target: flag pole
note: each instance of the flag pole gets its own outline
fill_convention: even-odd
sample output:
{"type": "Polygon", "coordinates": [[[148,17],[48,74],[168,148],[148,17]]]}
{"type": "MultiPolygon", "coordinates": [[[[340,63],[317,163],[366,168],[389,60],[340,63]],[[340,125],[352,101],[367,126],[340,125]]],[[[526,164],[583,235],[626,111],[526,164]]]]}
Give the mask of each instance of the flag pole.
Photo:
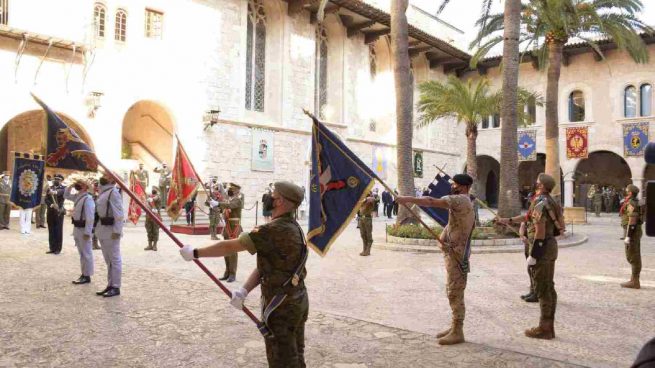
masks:
{"type": "MultiPolygon", "coordinates": [[[[433,229],[428,226],[420,217],[420,216],[411,209],[407,204],[404,203],[402,204],[409,212],[421,225],[425,227],[428,232],[434,237],[441,246],[442,251],[449,251],[454,258],[459,262],[458,258],[451,247],[448,247],[440,238],[433,229]]],[[[376,175],[371,176],[368,172],[368,168],[362,168],[361,165],[351,158],[350,155],[344,154],[347,158],[363,172],[372,179],[377,180],[385,189],[391,193],[394,198],[398,198],[397,197],[391,188],[381,179],[376,175]]],[[[314,120],[318,122],[318,119],[311,113],[307,110],[303,109],[304,113],[314,120]]]]}
{"type": "MultiPolygon", "coordinates": [[[[126,185],[123,181],[106,166],[96,157],[95,158],[99,166],[100,166],[104,169],[106,173],[114,179],[117,185],[123,189],[128,195],[132,199],[143,209],[146,213],[171,239],[181,249],[184,245],[162,222],[126,185]]],[[[207,275],[228,297],[232,297],[231,291],[224,286],[222,282],[217,279],[206,267],[204,264],[197,259],[193,259],[196,265],[207,274],[207,275]]],[[[263,334],[264,334],[261,329],[262,323],[244,304],[242,310],[258,327],[263,334]]]]}
{"type": "MultiPolygon", "coordinates": [[[[476,201],[476,202],[489,211],[496,217],[499,218],[498,214],[482,201],[479,198],[475,197],[476,201]]],[[[516,234],[520,236],[522,235],[515,228],[508,224],[502,224],[511,230],[516,234]]],[[[436,165],[433,166],[438,169],[443,175],[445,175],[449,176],[449,175],[436,165]]]]}
{"type": "MultiPolygon", "coordinates": [[[[209,198],[211,198],[211,193],[208,192],[202,179],[196,170],[193,164],[190,159],[187,160],[193,172],[196,176],[203,189],[209,198]]],[[[189,157],[180,140],[179,136],[175,132],[175,137],[177,141],[179,147],[183,152],[188,159],[189,157]]]]}

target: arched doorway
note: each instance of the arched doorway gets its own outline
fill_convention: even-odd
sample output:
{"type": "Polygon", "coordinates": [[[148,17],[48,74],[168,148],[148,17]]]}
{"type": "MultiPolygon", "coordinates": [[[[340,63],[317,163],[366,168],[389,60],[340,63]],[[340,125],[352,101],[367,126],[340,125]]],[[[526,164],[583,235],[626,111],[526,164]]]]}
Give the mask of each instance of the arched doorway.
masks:
{"type": "Polygon", "coordinates": [[[618,202],[625,187],[632,183],[632,176],[630,168],[625,160],[620,156],[615,153],[608,151],[597,151],[591,153],[588,158],[581,160],[577,166],[574,177],[576,185],[574,197],[574,206],[585,207],[589,207],[591,202],[588,198],[588,194],[592,185],[598,185],[607,189],[611,197],[610,211],[618,211],[618,202]]]}
{"type": "Polygon", "coordinates": [[[499,178],[494,171],[489,171],[486,181],[486,187],[485,189],[486,199],[490,207],[497,207],[498,201],[499,178]]]}
{"type": "Polygon", "coordinates": [[[545,172],[545,165],[546,155],[538,152],[536,161],[523,161],[519,162],[518,170],[519,176],[519,189],[522,199],[522,205],[526,210],[528,206],[528,196],[533,192],[535,183],[539,174],[545,172]]]}
{"type": "Polygon", "coordinates": [[[478,172],[477,175],[477,191],[478,197],[482,200],[486,201],[490,207],[497,207],[498,201],[499,178],[500,172],[500,166],[497,160],[490,156],[483,155],[477,157],[478,172]]]}
{"type": "MultiPolygon", "coordinates": [[[[32,110],[20,114],[14,117],[5,124],[0,131],[0,172],[5,171],[9,171],[13,168],[11,152],[30,152],[36,154],[45,154],[45,135],[46,113],[42,110],[32,110]]],[[[87,132],[75,121],[64,114],[57,112],[57,115],[70,127],[75,130],[80,137],[82,139],[93,148],[93,144],[87,132]]]]}
{"type": "Polygon", "coordinates": [[[124,117],[122,131],[122,144],[121,159],[132,160],[144,163],[145,167],[150,171],[164,162],[171,166],[173,159],[173,150],[175,126],[172,116],[164,106],[152,101],[139,101],[130,107],[124,117]]]}
{"type": "Polygon", "coordinates": [[[642,190],[646,188],[646,185],[648,181],[655,181],[655,165],[651,164],[647,164],[644,170],[643,179],[644,177],[643,184],[643,188],[639,188],[642,190]]]}

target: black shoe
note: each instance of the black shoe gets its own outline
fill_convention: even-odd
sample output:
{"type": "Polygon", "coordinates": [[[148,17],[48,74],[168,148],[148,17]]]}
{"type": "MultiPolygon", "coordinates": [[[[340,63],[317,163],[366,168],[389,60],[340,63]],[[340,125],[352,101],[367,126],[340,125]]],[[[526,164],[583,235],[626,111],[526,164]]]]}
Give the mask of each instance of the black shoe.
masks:
{"type": "Polygon", "coordinates": [[[45,253],[47,254],[54,254],[55,252],[51,250],[50,250],[45,253]]]}
{"type": "Polygon", "coordinates": [[[90,276],[86,276],[82,275],[77,279],[79,280],[72,281],[72,283],[77,285],[86,284],[91,282],[91,280],[90,276]]]}
{"type": "Polygon", "coordinates": [[[103,296],[104,297],[112,297],[120,295],[120,290],[119,288],[115,288],[111,287],[103,296]]]}
{"type": "Polygon", "coordinates": [[[218,279],[222,281],[228,280],[229,276],[230,275],[225,275],[222,277],[218,279]]]}
{"type": "Polygon", "coordinates": [[[107,286],[104,290],[96,292],[97,295],[103,295],[109,291],[111,289],[113,289],[109,286],[107,286]]]}
{"type": "Polygon", "coordinates": [[[539,301],[539,300],[536,294],[534,293],[529,295],[525,298],[524,297],[524,301],[530,303],[535,303],[539,301]]]}
{"type": "Polygon", "coordinates": [[[229,277],[226,282],[230,283],[235,281],[235,276],[229,276],[229,277]]]}
{"type": "Polygon", "coordinates": [[[52,254],[59,255],[60,253],[60,251],[56,251],[52,254]]]}
{"type": "Polygon", "coordinates": [[[522,300],[523,299],[524,300],[533,294],[533,292],[531,291],[526,294],[520,296],[522,300]]]}

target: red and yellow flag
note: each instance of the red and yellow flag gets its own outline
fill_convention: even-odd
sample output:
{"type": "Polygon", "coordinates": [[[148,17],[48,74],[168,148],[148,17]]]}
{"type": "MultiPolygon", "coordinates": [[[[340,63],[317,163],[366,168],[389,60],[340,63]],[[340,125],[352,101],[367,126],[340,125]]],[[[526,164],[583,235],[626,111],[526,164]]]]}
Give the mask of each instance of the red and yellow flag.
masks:
{"type": "MultiPolygon", "coordinates": [[[[143,188],[141,183],[135,176],[134,172],[130,172],[130,176],[129,180],[130,190],[143,202],[147,201],[146,200],[145,188],[143,188]]],[[[136,202],[134,199],[130,199],[129,207],[128,212],[128,219],[136,225],[142,213],[142,209],[136,202]]]]}
{"type": "Polygon", "coordinates": [[[173,167],[171,185],[168,195],[166,208],[169,215],[173,220],[177,220],[184,205],[191,199],[196,192],[198,185],[200,181],[196,174],[194,169],[186,153],[181,144],[178,144],[175,160],[173,167]]]}

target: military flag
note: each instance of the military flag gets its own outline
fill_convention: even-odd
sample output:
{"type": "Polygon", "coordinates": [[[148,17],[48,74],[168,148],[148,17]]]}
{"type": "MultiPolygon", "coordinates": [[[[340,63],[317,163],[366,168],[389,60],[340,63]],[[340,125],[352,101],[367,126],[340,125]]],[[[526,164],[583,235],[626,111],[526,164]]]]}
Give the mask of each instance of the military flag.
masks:
{"type": "Polygon", "coordinates": [[[12,188],[10,196],[10,201],[20,208],[27,209],[33,208],[41,204],[41,196],[43,187],[43,183],[45,163],[42,155],[33,155],[26,153],[20,153],[16,152],[14,156],[14,163],[12,181],[12,188]]]}
{"type": "Polygon", "coordinates": [[[178,140],[177,150],[173,167],[171,185],[168,195],[166,208],[169,215],[173,220],[177,220],[184,205],[191,199],[196,192],[200,180],[195,171],[182,145],[178,140]]]}
{"type": "Polygon", "coordinates": [[[624,154],[626,157],[631,156],[643,156],[645,147],[648,143],[649,137],[648,130],[649,132],[649,123],[645,122],[640,123],[628,123],[623,125],[623,132],[624,154]]]}
{"type": "Polygon", "coordinates": [[[518,133],[518,157],[519,161],[534,161],[537,159],[536,144],[536,130],[519,130],[518,133]]]}
{"type": "Polygon", "coordinates": [[[567,159],[578,158],[588,158],[588,127],[573,127],[571,128],[566,128],[566,139],[567,159]]]}
{"type": "MultiPolygon", "coordinates": [[[[433,182],[428,186],[429,192],[429,196],[437,199],[450,194],[451,190],[451,177],[446,174],[442,175],[438,174],[433,182]]],[[[421,207],[420,208],[433,219],[443,227],[447,226],[448,220],[448,210],[446,209],[434,207],[421,207]]]]}
{"type": "Polygon", "coordinates": [[[42,101],[33,94],[32,95],[35,101],[43,108],[46,113],[46,153],[45,157],[46,165],[50,167],[83,171],[97,171],[98,164],[95,154],[89,146],[79,136],[76,132],[72,129],[53,111],[42,101]]]}
{"type": "Polygon", "coordinates": [[[310,179],[308,245],[322,256],[326,255],[331,245],[354,217],[365,197],[371,190],[377,177],[334,133],[312,116],[313,121],[312,134],[312,168],[310,179]]]}
{"type": "MultiPolygon", "coordinates": [[[[129,181],[130,189],[142,202],[146,202],[146,188],[143,188],[142,184],[137,178],[133,170],[130,174],[129,181]]],[[[128,219],[136,225],[142,213],[142,209],[134,199],[130,198],[130,201],[128,211],[128,219]]]]}

